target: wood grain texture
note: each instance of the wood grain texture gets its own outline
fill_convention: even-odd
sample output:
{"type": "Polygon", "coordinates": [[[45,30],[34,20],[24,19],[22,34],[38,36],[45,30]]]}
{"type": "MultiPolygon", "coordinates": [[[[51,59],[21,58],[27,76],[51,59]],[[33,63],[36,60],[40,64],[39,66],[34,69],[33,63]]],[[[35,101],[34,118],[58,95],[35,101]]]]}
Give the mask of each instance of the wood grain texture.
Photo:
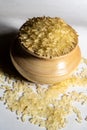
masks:
{"type": "Polygon", "coordinates": [[[44,59],[38,58],[30,54],[25,52],[20,46],[15,43],[14,43],[12,47],[11,48],[10,54],[12,62],[13,62],[13,64],[20,74],[27,79],[34,82],[44,84],[51,84],[57,82],[59,82],[69,77],[72,72],[76,69],[81,59],[81,54],[80,49],[78,45],[69,53],[65,55],[61,56],[56,59],[44,59]]]}

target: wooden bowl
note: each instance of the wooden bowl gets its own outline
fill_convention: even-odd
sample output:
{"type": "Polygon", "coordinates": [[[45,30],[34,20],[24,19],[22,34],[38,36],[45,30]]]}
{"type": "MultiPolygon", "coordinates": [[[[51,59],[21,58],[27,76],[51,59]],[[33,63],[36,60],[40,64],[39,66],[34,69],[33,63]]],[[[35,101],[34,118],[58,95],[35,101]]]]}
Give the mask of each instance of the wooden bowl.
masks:
{"type": "Polygon", "coordinates": [[[81,54],[79,46],[77,45],[72,51],[65,55],[61,56],[56,59],[44,59],[36,57],[30,54],[23,49],[20,45],[15,42],[12,46],[11,49],[10,53],[11,59],[13,63],[13,64],[20,74],[24,77],[30,81],[37,82],[35,83],[47,84],[51,84],[57,82],[59,82],[69,77],[72,73],[77,67],[81,59],[81,54]]]}

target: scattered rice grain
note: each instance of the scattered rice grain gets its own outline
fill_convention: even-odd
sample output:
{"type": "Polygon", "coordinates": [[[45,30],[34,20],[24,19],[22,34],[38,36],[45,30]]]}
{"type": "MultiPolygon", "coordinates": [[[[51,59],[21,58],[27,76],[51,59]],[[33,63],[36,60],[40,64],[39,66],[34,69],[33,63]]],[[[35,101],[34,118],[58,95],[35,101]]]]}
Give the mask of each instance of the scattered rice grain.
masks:
{"type": "MultiPolygon", "coordinates": [[[[68,115],[72,115],[72,113],[75,113],[76,117],[75,120],[79,123],[81,123],[83,119],[81,112],[78,108],[78,107],[74,105],[75,102],[80,103],[82,106],[83,104],[87,105],[87,94],[83,92],[77,92],[79,91],[75,90],[76,86],[78,86],[83,89],[85,89],[87,86],[87,81],[85,76],[87,75],[85,72],[84,74],[81,70],[77,77],[76,72],[68,79],[59,83],[58,83],[51,85],[46,86],[48,85],[32,84],[34,83],[30,84],[30,83],[13,77],[9,77],[9,75],[5,75],[2,71],[1,73],[0,80],[1,81],[7,80],[7,85],[4,84],[4,82],[0,82],[0,89],[3,89],[4,91],[3,95],[0,97],[0,101],[3,101],[5,105],[9,110],[14,111],[17,115],[17,119],[21,119],[23,122],[27,120],[28,120],[32,123],[37,125],[41,127],[45,127],[48,130],[57,130],[67,126],[68,120],[68,115]],[[68,91],[72,86],[73,90],[73,91],[70,92],[68,91]],[[4,77],[7,76],[7,78],[4,77]],[[10,81],[10,82],[8,81],[9,79],[10,81]],[[14,82],[13,84],[11,83],[14,82]]],[[[81,69],[85,71],[85,69],[87,66],[87,60],[83,58],[80,64],[82,64],[82,66],[80,65],[81,69]],[[85,68],[83,65],[84,62],[85,66],[85,68]]],[[[78,70],[79,72],[79,67],[76,71],[78,70]]],[[[87,120],[87,117],[84,119],[87,120]]]]}

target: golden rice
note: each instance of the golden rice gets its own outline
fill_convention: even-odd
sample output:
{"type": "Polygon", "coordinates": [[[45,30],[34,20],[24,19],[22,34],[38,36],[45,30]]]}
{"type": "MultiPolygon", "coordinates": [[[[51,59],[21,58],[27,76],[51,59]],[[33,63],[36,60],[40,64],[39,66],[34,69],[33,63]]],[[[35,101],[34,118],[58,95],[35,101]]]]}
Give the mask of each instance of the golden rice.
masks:
{"type": "Polygon", "coordinates": [[[66,54],[75,48],[78,42],[78,36],[76,32],[72,27],[65,23],[66,22],[62,19],[57,17],[52,18],[50,17],[37,17],[30,19],[26,21],[24,25],[20,28],[18,36],[19,43],[31,53],[36,55],[37,56],[45,58],[53,58],[66,54]]]}

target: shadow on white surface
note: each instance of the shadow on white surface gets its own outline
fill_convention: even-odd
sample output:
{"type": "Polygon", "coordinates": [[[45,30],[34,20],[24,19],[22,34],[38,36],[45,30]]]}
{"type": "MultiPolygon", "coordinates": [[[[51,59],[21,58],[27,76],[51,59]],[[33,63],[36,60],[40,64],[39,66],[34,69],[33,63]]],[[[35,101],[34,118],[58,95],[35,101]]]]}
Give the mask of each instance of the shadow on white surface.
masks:
{"type": "Polygon", "coordinates": [[[10,50],[10,47],[12,43],[13,43],[15,38],[17,34],[17,29],[13,28],[9,26],[7,26],[1,23],[0,26],[0,68],[2,68],[5,73],[10,74],[17,74],[18,75],[17,71],[16,71],[11,62],[10,56],[10,52],[9,54],[10,50]]]}

